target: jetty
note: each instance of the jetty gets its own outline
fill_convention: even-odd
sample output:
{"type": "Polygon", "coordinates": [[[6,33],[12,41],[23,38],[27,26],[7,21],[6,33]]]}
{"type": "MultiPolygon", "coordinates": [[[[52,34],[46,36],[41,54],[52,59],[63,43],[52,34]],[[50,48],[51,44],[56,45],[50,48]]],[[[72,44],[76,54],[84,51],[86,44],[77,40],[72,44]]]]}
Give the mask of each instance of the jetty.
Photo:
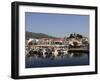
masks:
{"type": "Polygon", "coordinates": [[[89,51],[89,49],[85,48],[70,48],[69,47],[68,52],[84,52],[88,53],[89,51]]]}
{"type": "Polygon", "coordinates": [[[70,48],[63,45],[32,45],[33,48],[38,48],[36,47],[43,48],[53,48],[51,47],[56,48],[67,48],[68,50],[68,52],[87,52],[88,54],[89,50],[90,49],[82,47],[78,48],[70,48]]]}

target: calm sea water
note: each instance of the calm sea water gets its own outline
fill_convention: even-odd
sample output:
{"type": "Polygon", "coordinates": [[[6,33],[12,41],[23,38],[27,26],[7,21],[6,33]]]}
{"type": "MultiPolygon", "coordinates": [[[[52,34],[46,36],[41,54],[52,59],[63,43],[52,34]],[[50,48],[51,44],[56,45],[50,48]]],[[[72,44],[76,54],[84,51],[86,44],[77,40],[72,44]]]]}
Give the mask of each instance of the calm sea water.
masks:
{"type": "Polygon", "coordinates": [[[25,64],[26,68],[32,68],[47,67],[54,67],[58,66],[56,67],[61,66],[74,66],[85,65],[89,65],[89,53],[69,53],[63,56],[60,56],[56,58],[45,58],[31,57],[33,56],[29,57],[26,57],[25,63],[26,62],[25,64]]]}

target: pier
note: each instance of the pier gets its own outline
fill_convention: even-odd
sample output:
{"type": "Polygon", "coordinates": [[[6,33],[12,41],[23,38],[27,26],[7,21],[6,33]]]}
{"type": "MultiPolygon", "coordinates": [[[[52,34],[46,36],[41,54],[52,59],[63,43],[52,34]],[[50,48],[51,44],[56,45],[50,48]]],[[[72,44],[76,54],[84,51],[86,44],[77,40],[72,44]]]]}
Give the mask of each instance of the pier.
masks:
{"type": "Polygon", "coordinates": [[[70,48],[69,47],[68,52],[84,52],[88,53],[89,51],[89,49],[83,48],[70,48]]]}
{"type": "Polygon", "coordinates": [[[43,48],[67,48],[68,50],[68,52],[87,52],[88,54],[89,50],[90,49],[81,47],[79,48],[69,48],[63,45],[32,45],[32,48],[38,48],[36,47],[43,48]]]}

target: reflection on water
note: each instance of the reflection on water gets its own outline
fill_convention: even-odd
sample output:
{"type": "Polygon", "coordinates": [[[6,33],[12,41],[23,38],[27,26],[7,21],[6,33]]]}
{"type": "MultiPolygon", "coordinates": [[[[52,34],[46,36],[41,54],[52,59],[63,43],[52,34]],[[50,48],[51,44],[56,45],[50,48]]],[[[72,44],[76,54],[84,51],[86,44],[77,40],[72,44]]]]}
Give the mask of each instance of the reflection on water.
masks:
{"type": "Polygon", "coordinates": [[[56,58],[52,56],[53,57],[47,58],[43,58],[35,56],[26,57],[26,61],[25,59],[26,65],[25,64],[26,68],[30,68],[43,67],[49,67],[64,66],[70,66],[85,65],[89,65],[89,53],[83,53],[73,52],[75,53],[71,52],[65,55],[56,57],[56,58]]]}

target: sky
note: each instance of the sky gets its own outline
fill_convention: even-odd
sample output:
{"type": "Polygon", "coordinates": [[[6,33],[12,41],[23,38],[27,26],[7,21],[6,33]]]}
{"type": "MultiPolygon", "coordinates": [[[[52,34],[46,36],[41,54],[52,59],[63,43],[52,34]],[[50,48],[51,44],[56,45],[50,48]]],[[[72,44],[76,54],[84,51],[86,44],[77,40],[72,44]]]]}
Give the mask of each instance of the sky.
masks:
{"type": "Polygon", "coordinates": [[[62,37],[69,36],[69,34],[74,33],[82,34],[83,35],[87,37],[89,37],[89,15],[82,15],[66,14],[57,14],[51,13],[53,14],[49,13],[39,13],[29,12],[25,12],[25,25],[26,31],[38,33],[42,33],[50,35],[56,37],[62,37]]]}

